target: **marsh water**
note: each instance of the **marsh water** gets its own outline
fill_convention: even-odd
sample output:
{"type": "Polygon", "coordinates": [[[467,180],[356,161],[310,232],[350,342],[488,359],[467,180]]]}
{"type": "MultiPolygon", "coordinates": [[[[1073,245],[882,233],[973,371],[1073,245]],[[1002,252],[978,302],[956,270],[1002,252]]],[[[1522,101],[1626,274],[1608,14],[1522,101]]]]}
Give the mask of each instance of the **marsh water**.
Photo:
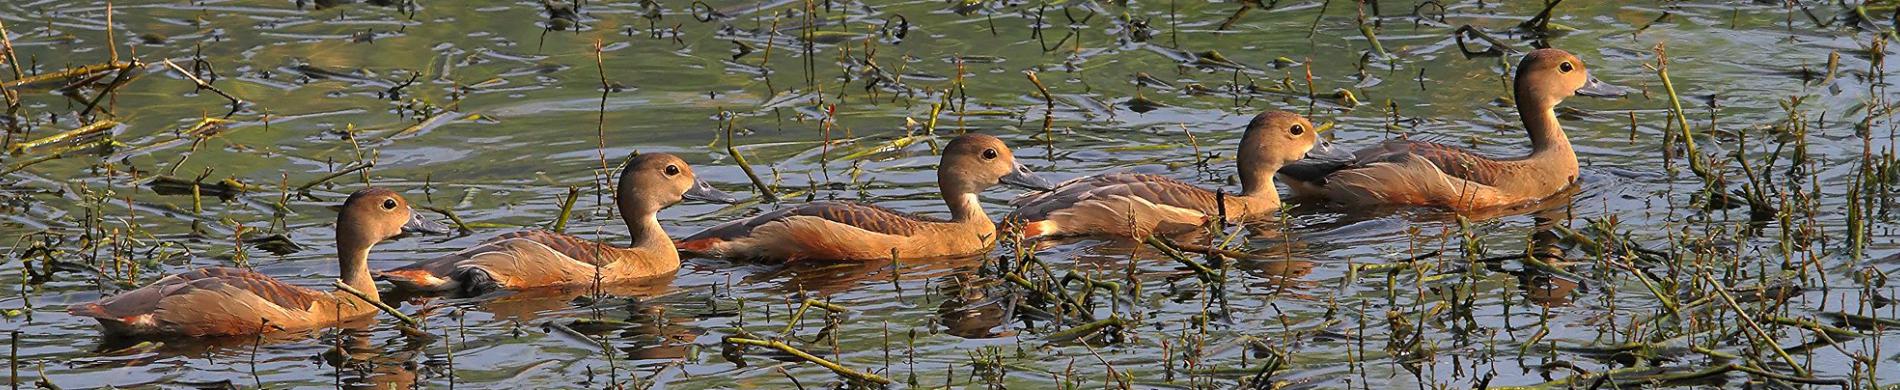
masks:
{"type": "MultiPolygon", "coordinates": [[[[1261,382],[1303,388],[1448,388],[1546,384],[1727,387],[1808,380],[1860,388],[1900,382],[1900,343],[1887,275],[1900,269],[1891,210],[1894,148],[1885,42],[1895,28],[1892,5],[1734,1],[1568,1],[1553,9],[1547,26],[1520,27],[1546,9],[1540,1],[1130,1],[658,1],[87,1],[23,0],[0,3],[0,17],[24,77],[117,60],[141,62],[115,87],[116,72],[9,87],[20,95],[6,139],[17,146],[107,119],[120,124],[71,140],[13,148],[0,161],[1,329],[12,330],[14,380],[69,388],[140,387],[794,388],[844,384],[831,370],[763,347],[738,349],[721,341],[743,329],[910,387],[1228,387],[1261,382]],[[424,324],[410,331],[393,319],[303,334],[229,340],[103,340],[94,321],[63,309],[195,267],[240,265],[325,291],[336,274],[332,206],[365,184],[398,189],[416,204],[452,212],[470,233],[408,236],[375,247],[370,267],[381,270],[454,251],[505,231],[554,228],[574,190],[566,232],[623,244],[627,234],[611,206],[610,169],[632,152],[679,153],[712,185],[754,201],[733,206],[688,202],[664,210],[661,223],[676,236],[771,208],[726,148],[728,140],[786,204],[818,199],[861,200],[927,216],[947,214],[935,191],[934,150],[959,132],[1003,137],[1024,163],[1053,180],[1117,170],[1151,172],[1233,191],[1233,149],[1247,120],[1264,109],[1305,113],[1347,148],[1402,137],[1449,143],[1504,157],[1527,150],[1507,84],[1518,54],[1543,44],[1577,53],[1596,77],[1635,92],[1621,99],[1570,98],[1559,112],[1584,169],[1576,192],[1529,210],[1464,218],[1428,209],[1348,210],[1298,202],[1277,223],[1240,230],[1229,246],[1266,256],[1214,262],[1226,278],[1203,278],[1145,245],[1089,240],[1056,242],[1034,252],[1048,268],[1026,282],[1081,297],[1088,283],[1053,283],[1068,273],[1122,286],[1083,298],[1095,318],[1123,318],[1122,325],[1084,331],[1004,274],[1022,261],[1009,243],[985,257],[860,264],[761,264],[687,258],[678,274],[651,283],[462,300],[388,298],[424,324]],[[1657,66],[1659,45],[1696,148],[1690,155],[1657,66]],[[164,64],[167,59],[246,103],[238,108],[164,64]],[[808,297],[848,309],[809,312],[784,335],[789,317],[808,297]],[[1711,180],[1693,172],[1692,155],[1708,160],[1711,180]],[[1496,41],[1454,31],[1468,24],[1496,41]]],[[[1000,217],[1019,188],[985,192],[986,211],[1000,217]]]]}

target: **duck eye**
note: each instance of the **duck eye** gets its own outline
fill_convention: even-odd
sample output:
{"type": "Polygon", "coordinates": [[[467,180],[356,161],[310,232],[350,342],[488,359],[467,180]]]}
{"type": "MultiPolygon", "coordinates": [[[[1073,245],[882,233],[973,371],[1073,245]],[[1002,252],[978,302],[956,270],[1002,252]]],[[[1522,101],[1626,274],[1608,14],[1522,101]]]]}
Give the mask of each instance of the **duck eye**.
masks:
{"type": "Polygon", "coordinates": [[[676,165],[667,165],[664,170],[665,175],[670,176],[675,176],[679,174],[681,169],[676,165]]]}
{"type": "Polygon", "coordinates": [[[1305,126],[1298,124],[1294,124],[1290,129],[1291,134],[1296,135],[1302,135],[1305,131],[1305,126]]]}
{"type": "Polygon", "coordinates": [[[1574,70],[1574,65],[1570,62],[1567,61],[1560,63],[1559,68],[1561,72],[1566,73],[1570,72],[1574,70]]]}
{"type": "Polygon", "coordinates": [[[987,149],[982,152],[982,157],[987,160],[992,160],[998,158],[998,152],[994,149],[987,149]]]}
{"type": "Polygon", "coordinates": [[[386,198],[382,204],[382,207],[386,210],[394,210],[399,204],[392,198],[386,198]]]}

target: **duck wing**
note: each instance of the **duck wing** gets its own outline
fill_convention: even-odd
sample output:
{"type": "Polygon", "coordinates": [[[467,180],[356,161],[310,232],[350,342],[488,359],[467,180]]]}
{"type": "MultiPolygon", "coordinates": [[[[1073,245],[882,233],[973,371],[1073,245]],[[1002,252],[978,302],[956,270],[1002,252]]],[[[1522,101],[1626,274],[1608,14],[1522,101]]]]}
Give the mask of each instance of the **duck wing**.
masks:
{"type": "Polygon", "coordinates": [[[1127,172],[1117,172],[1080,177],[1062,182],[1051,190],[1025,193],[1013,199],[1008,203],[1012,206],[1021,207],[1027,205],[1045,203],[1060,199],[1067,199],[1074,198],[1100,187],[1140,181],[1151,175],[1127,172]]]}
{"type": "Polygon", "coordinates": [[[533,230],[509,233],[498,236],[489,242],[497,242],[511,240],[525,240],[545,246],[549,249],[570,259],[588,266],[604,266],[631,259],[634,254],[621,247],[594,241],[571,235],[546,231],[533,230]]]}
{"type": "Polygon", "coordinates": [[[1290,180],[1322,185],[1326,184],[1326,177],[1339,171],[1360,168],[1379,163],[1398,164],[1415,158],[1430,162],[1446,175],[1484,185],[1495,185],[1503,174],[1502,164],[1495,159],[1477,154],[1452,146],[1437,143],[1411,140],[1393,140],[1349,153],[1344,153],[1325,144],[1318,145],[1305,158],[1289,164],[1277,171],[1282,177],[1290,180]]]}
{"type": "Polygon", "coordinates": [[[1378,163],[1399,163],[1414,157],[1430,162],[1446,175],[1479,184],[1494,186],[1499,182],[1504,170],[1500,162],[1492,158],[1476,154],[1457,147],[1437,143],[1400,140],[1387,142],[1377,147],[1361,151],[1356,165],[1362,166],[1378,163]]]}
{"type": "MultiPolygon", "coordinates": [[[[177,314],[202,313],[223,309],[227,311],[247,309],[254,312],[309,311],[314,303],[329,296],[323,293],[286,283],[254,271],[231,268],[217,267],[200,269],[165,277],[147,286],[68,309],[71,314],[123,322],[164,311],[171,311],[177,314]],[[249,300],[228,300],[233,295],[251,295],[276,308],[264,308],[226,305],[226,303],[243,303],[249,300]],[[189,303],[207,299],[209,304],[168,305],[164,303],[179,299],[189,303]]],[[[213,313],[241,317],[243,313],[213,313]]]]}
{"type": "MultiPolygon", "coordinates": [[[[502,234],[471,247],[457,252],[393,269],[376,273],[378,279],[388,281],[400,288],[424,291],[442,291],[468,287],[487,289],[500,279],[514,280],[520,278],[559,279],[562,270],[587,270],[638,260],[639,254],[621,247],[593,241],[571,235],[546,231],[532,230],[502,234]],[[477,276],[464,272],[469,267],[481,268],[488,274],[478,276],[486,279],[470,281],[462,279],[477,276]]],[[[531,282],[545,284],[563,282],[563,280],[539,280],[531,282]]]]}
{"type": "Polygon", "coordinates": [[[1138,198],[1153,204],[1191,210],[1204,214],[1214,214],[1219,208],[1218,196],[1214,192],[1161,175],[1134,173],[1113,173],[1075,179],[1064,183],[1054,191],[1022,196],[1010,202],[1018,208],[1010,217],[1027,220],[1045,220],[1051,213],[1070,208],[1087,201],[1118,197],[1138,198]]]}
{"type": "Polygon", "coordinates": [[[744,237],[760,226],[793,217],[815,217],[877,233],[902,236],[907,236],[917,232],[929,223],[942,222],[936,219],[900,212],[877,206],[852,202],[821,201],[778,209],[749,218],[730,222],[713,227],[684,238],[679,242],[690,242],[708,239],[732,240],[744,237]]]}

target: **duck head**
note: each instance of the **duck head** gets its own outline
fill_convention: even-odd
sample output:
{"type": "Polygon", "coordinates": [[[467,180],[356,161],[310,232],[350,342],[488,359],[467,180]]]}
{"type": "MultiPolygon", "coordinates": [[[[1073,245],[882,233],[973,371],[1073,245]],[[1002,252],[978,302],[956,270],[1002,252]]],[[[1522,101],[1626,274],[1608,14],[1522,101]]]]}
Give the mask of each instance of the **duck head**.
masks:
{"type": "Polygon", "coordinates": [[[938,172],[939,184],[946,193],[977,193],[999,184],[1006,184],[1039,190],[1053,189],[1053,184],[1037,175],[1016,161],[1010,149],[999,138],[981,134],[967,134],[952,140],[943,151],[938,172]]]}
{"type": "Polygon", "coordinates": [[[731,195],[717,189],[698,179],[691,166],[677,156],[664,153],[648,153],[634,156],[629,161],[619,177],[616,192],[616,201],[623,215],[629,218],[654,212],[687,199],[719,203],[737,203],[737,199],[731,195]]]}
{"type": "Polygon", "coordinates": [[[1546,48],[1536,50],[1524,56],[1517,68],[1514,91],[1520,101],[1528,99],[1554,103],[1575,95],[1595,97],[1616,97],[1626,95],[1627,89],[1606,83],[1593,76],[1583,61],[1570,53],[1559,49],[1546,48]]]}
{"type": "Polygon", "coordinates": [[[430,233],[448,233],[450,228],[426,219],[413,211],[406,199],[394,191],[373,187],[356,191],[344,203],[338,215],[336,233],[339,241],[354,246],[367,246],[399,235],[406,231],[418,231],[430,233]]]}

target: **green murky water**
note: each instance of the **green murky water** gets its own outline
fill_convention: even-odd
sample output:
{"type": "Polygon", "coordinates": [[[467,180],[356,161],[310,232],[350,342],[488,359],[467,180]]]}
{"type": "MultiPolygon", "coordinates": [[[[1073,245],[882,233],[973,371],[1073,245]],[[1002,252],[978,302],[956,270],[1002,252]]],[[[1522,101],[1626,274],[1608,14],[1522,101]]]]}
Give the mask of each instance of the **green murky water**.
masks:
{"type": "MultiPolygon", "coordinates": [[[[1520,50],[1534,45],[1518,24],[1543,10],[1538,1],[1280,2],[1236,15],[1237,2],[664,2],[588,1],[576,13],[534,2],[178,1],[98,1],[10,1],[0,14],[27,77],[117,58],[144,62],[114,94],[89,105],[114,72],[64,90],[70,79],[21,86],[7,141],[15,145],[80,127],[82,113],[123,123],[100,133],[0,156],[0,285],[8,286],[0,329],[17,330],[17,380],[71,388],[161,386],[588,388],[660,384],[673,388],[779,388],[837,383],[832,372],[753,347],[738,364],[720,355],[735,328],[776,335],[797,303],[808,296],[851,308],[828,319],[813,313],[794,330],[798,347],[911,387],[1227,387],[1260,379],[1298,387],[1365,388],[1529,385],[1630,367],[1657,367],[1682,376],[1730,363],[1861,386],[1900,381],[1899,346],[1890,325],[1850,321],[1831,345],[1804,326],[1771,322],[1776,317],[1842,324],[1839,313],[1894,320],[1886,274],[1900,270],[1890,212],[1893,136],[1884,47],[1868,50],[1894,23],[1892,6],[1875,4],[1862,20],[1842,5],[1763,2],[1567,2],[1557,9],[1546,44],[1578,53],[1603,80],[1642,91],[1622,100],[1573,99],[1561,113],[1585,168],[1579,192],[1544,211],[1460,223],[1430,210],[1348,213],[1310,205],[1293,208],[1283,225],[1239,241],[1277,259],[1232,262],[1220,295],[1154,251],[1094,241],[1064,243],[1039,253],[1055,272],[1139,285],[1139,292],[1089,298],[1096,315],[1128,318],[1129,326],[1074,341],[993,269],[991,258],[893,264],[772,266],[691,258],[672,281],[618,289],[600,300],[580,291],[487,301],[398,302],[406,313],[427,312],[425,337],[406,336],[393,321],[281,340],[105,345],[92,321],[66,315],[63,307],[121,290],[110,279],[145,281],[194,267],[246,263],[262,272],[321,289],[335,274],[330,207],[366,182],[402,190],[417,204],[445,208],[478,228],[471,236],[411,236],[378,246],[371,263],[378,270],[450,252],[503,232],[552,224],[571,186],[581,191],[569,231],[617,243],[626,239],[600,192],[603,168],[636,151],[681,153],[714,185],[742,195],[756,192],[723,147],[720,129],[730,119],[743,152],[762,177],[790,199],[860,199],[926,215],[944,213],[934,194],[933,146],[964,130],[999,135],[1033,168],[1056,180],[1112,170],[1158,172],[1215,186],[1227,181],[1240,125],[1263,109],[1305,112],[1346,146],[1409,135],[1511,156],[1523,149],[1504,74],[1516,57],[1462,51],[1453,30],[1469,24],[1520,50]],[[1702,155],[1715,156],[1726,189],[1764,194],[1783,213],[1752,222],[1747,208],[1714,208],[1687,163],[1654,62],[1661,43],[1702,155]],[[1514,257],[1552,224],[1604,241],[1604,231],[1675,259],[1659,262],[1562,239],[1555,270],[1514,257]],[[232,178],[252,190],[223,199],[155,190],[154,179],[203,177],[207,183],[232,178]],[[161,63],[167,58],[247,102],[239,111],[161,63]],[[1051,111],[1024,71],[1033,70],[1054,99],[1051,111]],[[297,187],[372,162],[298,195],[297,187]],[[47,263],[98,267],[44,275],[47,263]],[[1766,336],[1788,351],[1787,359],[1754,340],[1766,336]],[[1716,279],[1741,302],[1716,301],[1716,279]],[[1373,30],[1384,53],[1376,53],[1360,26],[1373,30]]],[[[662,212],[662,222],[675,236],[774,206],[684,204],[662,212]]],[[[1730,388],[1769,378],[1736,370],[1665,383],[1730,388]]],[[[1013,189],[984,194],[991,215],[1001,215],[1013,189]]],[[[1462,47],[1481,52],[1491,46],[1472,38],[1462,47]]]]}

